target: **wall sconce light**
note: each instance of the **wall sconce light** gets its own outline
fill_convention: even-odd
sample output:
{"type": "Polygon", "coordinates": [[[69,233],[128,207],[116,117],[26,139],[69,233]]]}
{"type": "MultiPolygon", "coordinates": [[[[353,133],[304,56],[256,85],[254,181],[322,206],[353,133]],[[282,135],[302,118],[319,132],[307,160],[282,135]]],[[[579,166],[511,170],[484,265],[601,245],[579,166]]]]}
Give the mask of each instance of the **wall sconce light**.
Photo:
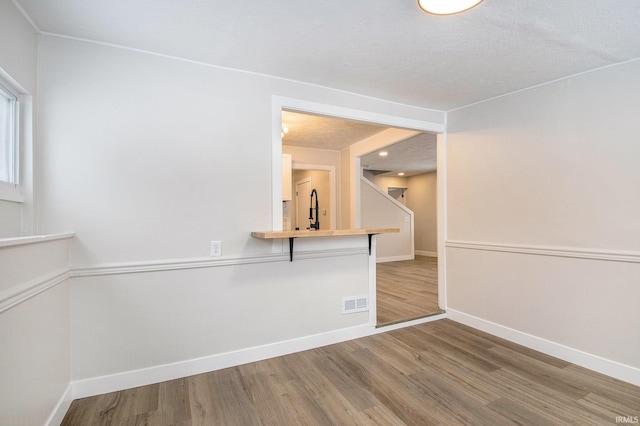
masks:
{"type": "Polygon", "coordinates": [[[418,4],[421,9],[428,13],[436,15],[449,15],[459,13],[471,9],[483,1],[481,0],[418,0],[418,4]]]}

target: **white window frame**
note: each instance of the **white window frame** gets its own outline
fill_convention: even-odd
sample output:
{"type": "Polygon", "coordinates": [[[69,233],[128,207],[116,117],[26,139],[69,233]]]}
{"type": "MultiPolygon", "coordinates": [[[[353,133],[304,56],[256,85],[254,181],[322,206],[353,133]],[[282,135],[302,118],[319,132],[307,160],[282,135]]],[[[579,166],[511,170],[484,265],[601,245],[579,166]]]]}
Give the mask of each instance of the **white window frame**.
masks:
{"type": "Polygon", "coordinates": [[[9,165],[10,181],[6,181],[0,180],[0,200],[21,203],[26,201],[21,189],[21,157],[20,153],[22,148],[21,131],[21,114],[22,106],[21,99],[24,95],[21,92],[6,74],[3,71],[0,75],[0,90],[6,95],[14,100],[11,120],[12,124],[11,135],[12,135],[9,158],[11,164],[9,165]]]}

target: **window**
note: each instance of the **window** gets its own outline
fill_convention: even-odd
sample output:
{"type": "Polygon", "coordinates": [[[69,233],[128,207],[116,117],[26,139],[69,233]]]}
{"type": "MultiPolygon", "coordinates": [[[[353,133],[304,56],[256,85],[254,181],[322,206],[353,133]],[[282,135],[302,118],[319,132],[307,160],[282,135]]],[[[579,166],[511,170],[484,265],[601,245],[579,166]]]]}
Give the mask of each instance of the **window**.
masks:
{"type": "Polygon", "coordinates": [[[0,83],[0,181],[11,184],[17,184],[16,167],[17,136],[16,132],[17,106],[17,97],[4,86],[0,83]]]}
{"type": "Polygon", "coordinates": [[[18,95],[13,92],[7,82],[0,78],[0,199],[15,201],[22,201],[18,188],[19,178],[19,120],[19,108],[18,95]]]}

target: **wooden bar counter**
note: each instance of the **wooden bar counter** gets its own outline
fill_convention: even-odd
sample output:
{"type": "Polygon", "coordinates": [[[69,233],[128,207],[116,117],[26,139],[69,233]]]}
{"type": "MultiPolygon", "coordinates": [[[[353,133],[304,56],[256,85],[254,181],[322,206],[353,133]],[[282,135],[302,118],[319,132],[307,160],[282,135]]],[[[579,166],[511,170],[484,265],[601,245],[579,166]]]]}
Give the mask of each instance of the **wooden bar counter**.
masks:
{"type": "Polygon", "coordinates": [[[293,240],[296,238],[321,237],[347,236],[358,235],[368,235],[369,243],[369,253],[371,253],[371,241],[372,235],[387,233],[398,233],[400,228],[360,228],[358,229],[343,229],[321,230],[305,230],[283,231],[276,231],[254,232],[251,233],[252,237],[260,239],[280,239],[289,238],[290,257],[291,262],[293,259],[293,240]]]}

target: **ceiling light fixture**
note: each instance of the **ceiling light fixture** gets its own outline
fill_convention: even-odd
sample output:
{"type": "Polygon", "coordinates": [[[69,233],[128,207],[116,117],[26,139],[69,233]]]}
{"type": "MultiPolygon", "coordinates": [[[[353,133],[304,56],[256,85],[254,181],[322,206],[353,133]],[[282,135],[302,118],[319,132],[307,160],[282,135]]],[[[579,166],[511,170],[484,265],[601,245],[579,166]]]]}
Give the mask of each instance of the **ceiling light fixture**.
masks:
{"type": "Polygon", "coordinates": [[[384,157],[388,155],[388,152],[384,151],[380,151],[382,152],[379,152],[379,156],[380,156],[384,157]]]}
{"type": "Polygon", "coordinates": [[[418,0],[418,4],[421,9],[428,13],[436,15],[449,15],[459,13],[471,9],[483,1],[481,0],[418,0]]]}
{"type": "Polygon", "coordinates": [[[281,130],[281,137],[282,137],[289,131],[288,127],[283,126],[281,130]]]}
{"type": "Polygon", "coordinates": [[[404,172],[400,172],[399,171],[398,176],[403,176],[406,174],[404,172]]]}

